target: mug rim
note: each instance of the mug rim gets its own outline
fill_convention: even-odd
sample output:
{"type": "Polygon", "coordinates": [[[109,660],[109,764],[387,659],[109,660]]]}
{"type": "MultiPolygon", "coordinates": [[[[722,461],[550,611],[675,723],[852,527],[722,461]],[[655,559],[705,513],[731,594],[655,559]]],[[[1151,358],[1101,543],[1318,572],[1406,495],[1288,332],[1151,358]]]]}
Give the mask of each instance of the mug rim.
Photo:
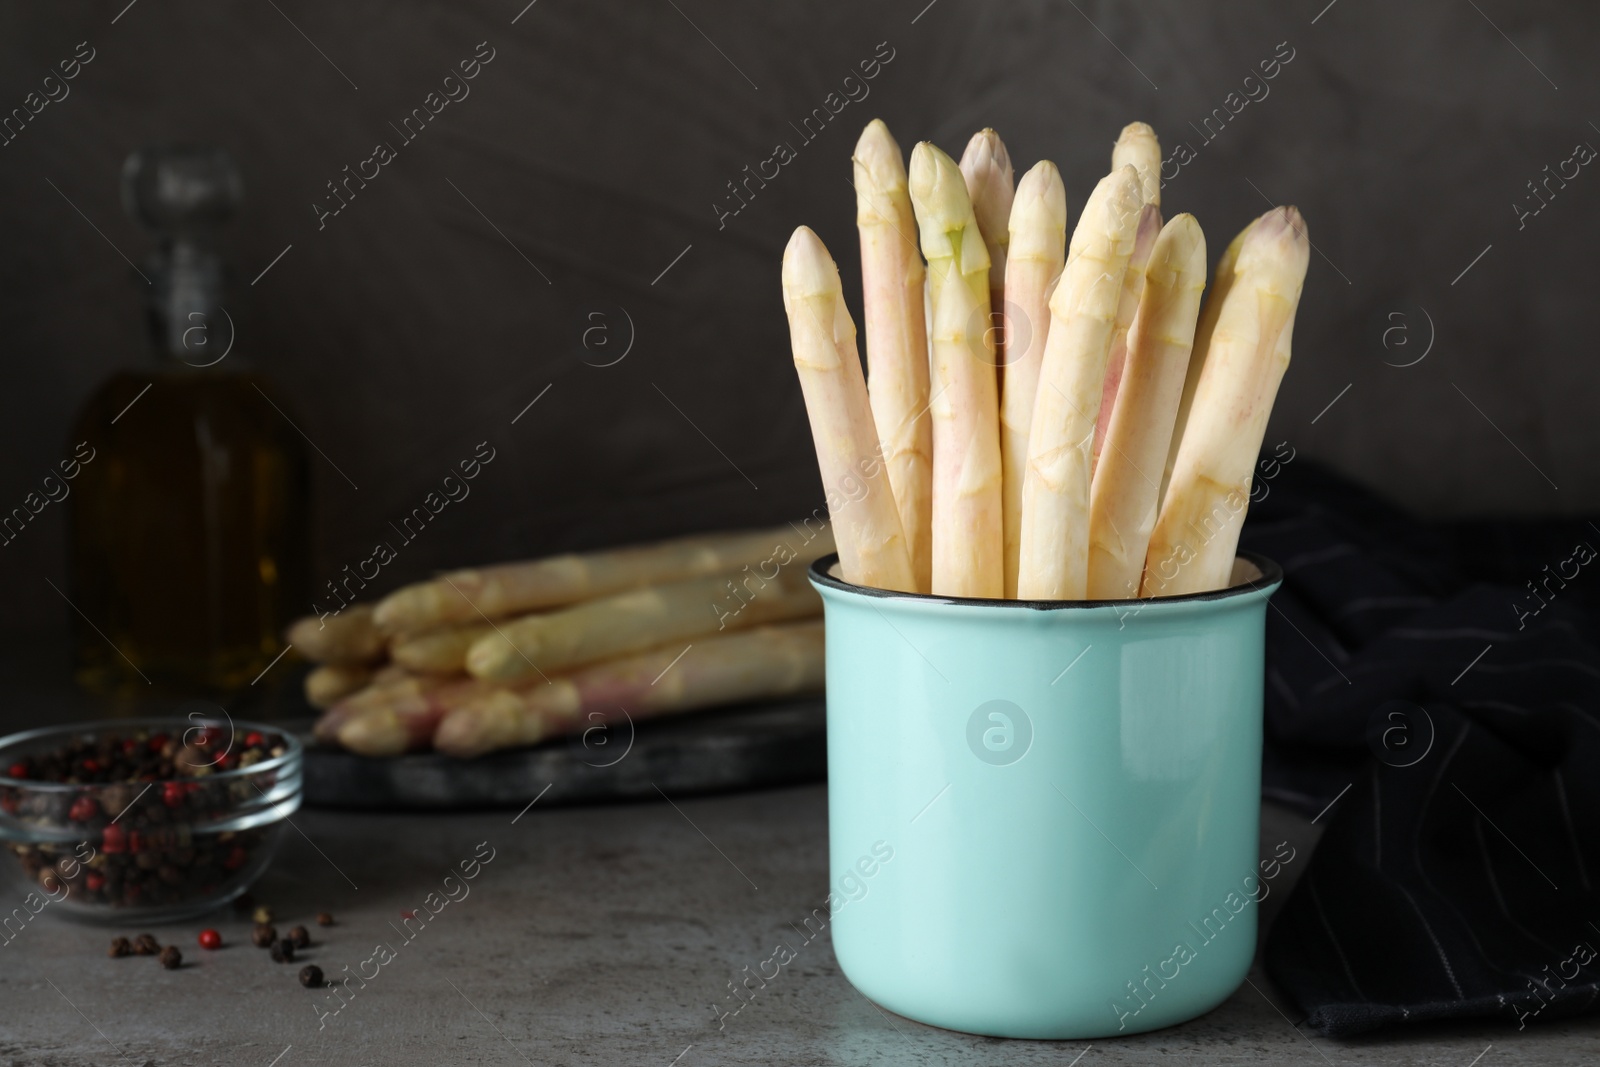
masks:
{"type": "Polygon", "coordinates": [[[1269,558],[1250,551],[1240,550],[1234,555],[1254,565],[1259,573],[1258,577],[1221,589],[1190,593],[1149,597],[1090,600],[1007,599],[951,596],[893,590],[855,584],[827,572],[839,559],[837,551],[820,557],[808,567],[808,576],[813,583],[836,591],[876,598],[937,604],[1007,609],[1048,611],[1153,604],[1181,604],[1225,600],[1242,597],[1264,590],[1270,591],[1282,583],[1284,575],[1280,566],[1269,558]]]}

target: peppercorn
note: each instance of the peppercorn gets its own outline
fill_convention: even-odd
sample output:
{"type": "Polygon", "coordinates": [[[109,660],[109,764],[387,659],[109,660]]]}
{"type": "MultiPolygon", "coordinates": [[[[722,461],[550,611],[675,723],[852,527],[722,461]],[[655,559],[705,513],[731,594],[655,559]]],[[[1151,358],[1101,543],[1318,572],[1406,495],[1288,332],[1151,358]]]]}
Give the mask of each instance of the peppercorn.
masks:
{"type": "Polygon", "coordinates": [[[161,952],[159,958],[161,965],[168,970],[180,968],[182,961],[181,951],[174,945],[167,945],[161,952]]]}
{"type": "Polygon", "coordinates": [[[271,951],[272,961],[280,963],[293,962],[295,953],[295,945],[286,937],[273,944],[271,951]]]}
{"type": "Polygon", "coordinates": [[[160,954],[161,946],[154,936],[148,933],[142,933],[134,940],[133,947],[134,954],[145,956],[160,954]]]}
{"type": "Polygon", "coordinates": [[[112,958],[124,957],[132,954],[133,950],[129,940],[125,937],[119,937],[113,938],[108,951],[108,956],[112,958]]]}
{"type": "Polygon", "coordinates": [[[302,925],[297,925],[289,930],[287,938],[295,948],[300,949],[308,947],[311,943],[308,930],[302,925]]]}
{"type": "Polygon", "coordinates": [[[252,933],[252,942],[256,947],[269,948],[277,942],[277,932],[271,924],[257,924],[252,933]]]}
{"type": "Polygon", "coordinates": [[[334,918],[330,913],[322,912],[316,916],[316,921],[319,926],[327,927],[334,925],[334,918]]]}
{"type": "Polygon", "coordinates": [[[271,909],[265,906],[258,906],[253,913],[253,920],[258,924],[267,924],[272,922],[274,917],[271,909]]]}
{"type": "Polygon", "coordinates": [[[308,965],[299,971],[299,980],[302,985],[308,988],[320,987],[323,983],[324,978],[322,970],[317,965],[308,965]]]}
{"type": "Polygon", "coordinates": [[[209,928],[198,934],[198,942],[201,947],[208,950],[215,950],[222,947],[222,938],[219,931],[209,928]]]}

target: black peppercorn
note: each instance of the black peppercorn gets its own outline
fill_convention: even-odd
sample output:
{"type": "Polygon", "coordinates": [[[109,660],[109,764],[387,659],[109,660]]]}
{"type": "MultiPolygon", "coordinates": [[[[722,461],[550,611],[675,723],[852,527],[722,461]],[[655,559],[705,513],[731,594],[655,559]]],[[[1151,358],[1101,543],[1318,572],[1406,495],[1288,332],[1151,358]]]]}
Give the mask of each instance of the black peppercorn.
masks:
{"type": "Polygon", "coordinates": [[[295,947],[291,941],[286,938],[275,942],[271,949],[271,957],[274,962],[282,963],[294,961],[295,947]]]}
{"type": "Polygon", "coordinates": [[[277,942],[277,932],[271,924],[257,924],[254,928],[252,934],[252,942],[256,947],[270,948],[277,942]]]}
{"type": "Polygon", "coordinates": [[[151,934],[144,933],[137,936],[132,946],[134,954],[143,956],[160,954],[161,946],[151,934]]]}
{"type": "Polygon", "coordinates": [[[302,985],[308,988],[320,987],[323,983],[324,978],[322,970],[317,965],[308,965],[300,970],[298,977],[302,985]]]}
{"type": "Polygon", "coordinates": [[[302,925],[298,925],[289,930],[287,938],[297,950],[308,947],[311,943],[308,930],[302,925]]]}
{"type": "Polygon", "coordinates": [[[334,925],[334,918],[330,913],[322,912],[316,916],[316,921],[319,926],[327,927],[334,925]]]}
{"type": "Polygon", "coordinates": [[[133,953],[132,945],[126,937],[117,937],[112,940],[108,952],[108,956],[114,958],[127,956],[133,953]]]}
{"type": "Polygon", "coordinates": [[[160,951],[159,959],[162,966],[167,969],[176,969],[180,967],[182,962],[182,956],[180,950],[174,945],[169,945],[160,951]]]}

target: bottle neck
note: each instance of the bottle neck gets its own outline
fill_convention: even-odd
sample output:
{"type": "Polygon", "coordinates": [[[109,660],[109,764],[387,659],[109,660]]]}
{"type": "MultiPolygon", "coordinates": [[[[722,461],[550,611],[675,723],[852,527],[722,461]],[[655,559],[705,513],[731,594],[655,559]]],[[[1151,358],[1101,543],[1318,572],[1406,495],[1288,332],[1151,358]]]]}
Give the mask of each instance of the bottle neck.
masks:
{"type": "Polygon", "coordinates": [[[235,334],[232,321],[222,304],[224,272],[220,256],[191,240],[181,238],[166,242],[152,256],[148,266],[150,282],[146,304],[148,329],[153,348],[163,360],[200,368],[217,365],[232,349],[235,334]]]}

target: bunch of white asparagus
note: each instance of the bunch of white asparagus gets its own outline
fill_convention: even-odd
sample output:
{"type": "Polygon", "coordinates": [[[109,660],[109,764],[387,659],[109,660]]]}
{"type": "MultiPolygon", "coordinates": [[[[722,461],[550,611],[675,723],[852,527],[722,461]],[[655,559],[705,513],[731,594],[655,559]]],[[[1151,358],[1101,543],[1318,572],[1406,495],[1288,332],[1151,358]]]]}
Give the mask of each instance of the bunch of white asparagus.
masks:
{"type": "Polygon", "coordinates": [[[335,615],[301,619],[285,637],[300,654],[320,664],[305,677],[306,698],[325,712],[313,730],[317,738],[367,755],[384,756],[433,747],[453,755],[470,756],[607,724],[751,699],[820,691],[823,679],[821,602],[804,574],[812,560],[834,549],[832,532],[811,522],[768,530],[695,536],[659,543],[458,571],[400,589],[373,605],[353,604],[335,615]]]}
{"type": "Polygon", "coordinates": [[[1295,207],[1277,207],[1247,225],[1221,257],[1204,310],[1206,243],[1194,216],[1181,214],[1161,224],[1158,138],[1144,122],[1127,125],[1112,150],[1111,171],[1091,191],[1068,243],[1066,191],[1056,166],[1041,160],[1014,186],[1010,155],[993,129],[974,135],[959,164],[930,142],[916,145],[908,169],[884,122],[875,119],[862,133],[854,155],[868,369],[864,376],[836,265],[813,230],[800,226],[784,251],[782,281],[793,350],[835,531],[842,578],[863,585],[948,596],[1042,600],[1114,599],[1182,594],[1228,585],[1257,455],[1289,355],[1293,321],[1308,263],[1309,239],[1295,207]]]}

